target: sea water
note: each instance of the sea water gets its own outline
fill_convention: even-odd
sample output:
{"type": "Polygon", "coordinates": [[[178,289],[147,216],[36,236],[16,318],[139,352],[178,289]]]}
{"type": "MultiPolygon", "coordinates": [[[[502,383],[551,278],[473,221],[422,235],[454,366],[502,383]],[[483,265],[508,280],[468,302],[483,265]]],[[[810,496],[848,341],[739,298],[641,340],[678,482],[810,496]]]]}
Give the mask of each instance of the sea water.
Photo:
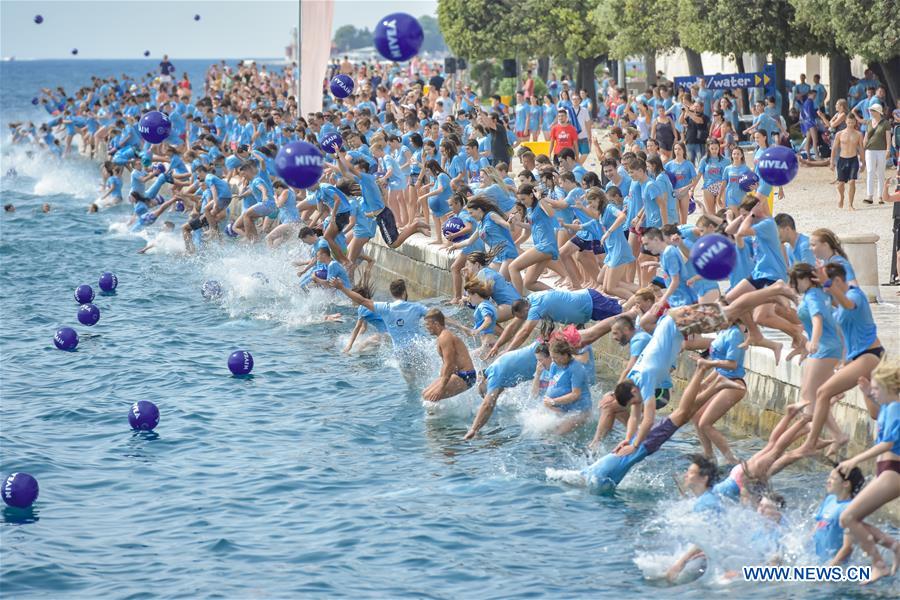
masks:
{"type": "MultiPolygon", "coordinates": [[[[747,541],[760,519],[735,508],[719,523],[691,512],[691,501],[680,498],[671,474],[683,472],[698,446],[690,427],[635,469],[612,496],[593,496],[581,486],[578,471],[595,459],[586,449],[596,418],[580,432],[561,439],[548,432],[547,418],[527,395],[527,385],[505,396],[479,439],[462,441],[479,401],[473,390],[437,407],[423,407],[420,384],[410,388],[388,351],[343,355],[356,310],[326,292],[302,293],[291,263],[306,251],[292,244],[274,252],[230,242],[197,257],[184,258],[177,236],[127,233],[127,207],[90,215],[84,209],[98,195],[98,166],[81,158],[61,163],[43,156],[31,159],[5,141],[0,176],[13,167],[18,175],[0,181],[1,201],[18,207],[0,219],[0,289],[4,290],[0,335],[0,472],[27,471],[39,478],[41,494],[32,511],[4,510],[0,519],[0,593],[14,598],[276,597],[585,598],[730,596],[744,598],[892,597],[892,581],[864,591],[852,584],[777,584],[725,583],[723,571],[762,561],[747,541]],[[117,294],[97,297],[102,319],[92,329],[78,324],[73,289],[109,270],[119,275],[117,294]],[[671,587],[662,580],[668,566],[694,542],[709,555],[709,571],[694,581],[671,587]],[[154,433],[136,433],[128,427],[127,410],[137,400],[151,400],[160,407],[161,421],[154,433]],[[248,349],[256,358],[252,378],[232,378],[225,361],[234,349],[248,349]],[[55,350],[52,335],[59,326],[75,326],[82,338],[76,352],[55,350]],[[204,301],[199,290],[207,279],[218,279],[226,293],[219,301],[204,301]],[[324,323],[324,314],[343,313],[344,323],[324,323]],[[149,254],[137,253],[150,239],[157,245],[149,254]],[[49,215],[38,211],[44,201],[53,205],[49,215]]],[[[46,118],[29,103],[38,88],[64,85],[69,92],[93,75],[152,70],[152,61],[37,61],[1,65],[0,86],[3,121],[46,118]]],[[[807,547],[814,509],[824,496],[824,470],[806,463],[777,476],[775,486],[789,498],[784,550],[793,564],[816,564],[807,547]]],[[[174,61],[179,70],[187,67],[198,90],[206,61],[174,61]]],[[[746,458],[763,444],[760,439],[736,440],[736,453],[746,458]]],[[[419,380],[436,375],[437,363],[421,364],[419,380]]],[[[180,226],[183,215],[164,215],[180,226]]],[[[605,451],[622,436],[617,429],[605,451]]],[[[608,385],[594,388],[595,401],[608,385]]],[[[381,298],[388,284],[379,279],[381,298]]]]}

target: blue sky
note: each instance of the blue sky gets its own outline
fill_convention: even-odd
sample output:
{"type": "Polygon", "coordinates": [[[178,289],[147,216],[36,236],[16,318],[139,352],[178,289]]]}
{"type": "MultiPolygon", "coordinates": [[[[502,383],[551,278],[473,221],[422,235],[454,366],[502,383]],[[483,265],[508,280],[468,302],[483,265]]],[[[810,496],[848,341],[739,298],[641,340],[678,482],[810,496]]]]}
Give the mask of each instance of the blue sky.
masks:
{"type": "MultiPolygon", "coordinates": [[[[78,58],[139,58],[148,49],[155,58],[167,52],[171,57],[200,58],[282,57],[290,38],[290,30],[298,20],[299,4],[298,0],[258,0],[254,1],[188,0],[104,0],[84,1],[0,0],[0,55],[21,58],[71,58],[70,49],[78,48],[78,58]],[[32,20],[37,13],[45,17],[42,25],[36,25],[32,20]],[[199,22],[192,20],[195,14],[202,16],[199,22]]],[[[436,15],[437,2],[430,0],[391,2],[379,0],[335,0],[334,29],[345,24],[373,29],[379,18],[390,12],[404,11],[417,16],[424,14],[436,15]]]]}

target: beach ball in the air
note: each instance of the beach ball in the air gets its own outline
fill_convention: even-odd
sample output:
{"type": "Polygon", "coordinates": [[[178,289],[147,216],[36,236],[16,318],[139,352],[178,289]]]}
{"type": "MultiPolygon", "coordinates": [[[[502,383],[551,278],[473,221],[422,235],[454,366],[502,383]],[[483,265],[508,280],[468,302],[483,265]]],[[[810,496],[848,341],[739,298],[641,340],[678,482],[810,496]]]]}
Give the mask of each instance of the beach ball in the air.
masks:
{"type": "Polygon", "coordinates": [[[193,18],[194,18],[195,21],[199,21],[201,18],[199,14],[195,14],[193,18]]]}
{"type": "Polygon", "coordinates": [[[88,284],[82,284],[77,287],[74,294],[74,298],[79,305],[91,303],[95,297],[93,289],[88,284]]]}
{"type": "Polygon", "coordinates": [[[143,54],[145,57],[149,57],[150,56],[150,52],[149,50],[145,50],[143,54]]]}
{"type": "Polygon", "coordinates": [[[29,508],[37,498],[39,494],[39,488],[37,480],[30,474],[22,472],[17,472],[9,475],[3,483],[2,494],[4,502],[11,507],[20,508],[29,508]]]}
{"type": "Polygon", "coordinates": [[[386,59],[399,62],[406,61],[415,56],[419,50],[424,40],[424,32],[419,22],[412,16],[406,13],[399,12],[390,14],[381,19],[375,27],[374,36],[374,44],[379,53],[386,59]]]}
{"type": "Polygon", "coordinates": [[[77,55],[78,54],[78,50],[77,48],[73,48],[71,51],[72,56],[73,55],[77,55]]]}
{"type": "Polygon", "coordinates": [[[228,359],[228,367],[234,375],[247,375],[252,371],[254,364],[253,356],[248,352],[243,350],[237,350],[230,355],[228,359]]]}
{"type": "Polygon", "coordinates": [[[784,146],[776,145],[765,149],[756,164],[760,176],[764,181],[773,186],[783,186],[789,183],[796,175],[798,171],[798,162],[793,150],[784,146]]]}
{"type": "Polygon", "coordinates": [[[461,241],[466,239],[470,236],[452,237],[465,227],[465,223],[459,217],[453,216],[448,219],[444,224],[442,230],[444,237],[455,242],[461,241]]]}
{"type": "Polygon", "coordinates": [[[77,318],[80,323],[87,326],[93,326],[100,320],[100,311],[98,307],[91,303],[80,305],[77,315],[77,318]]]}
{"type": "Polygon", "coordinates": [[[331,80],[330,85],[331,93],[337,98],[345,98],[351,95],[354,88],[354,82],[352,78],[345,74],[338,74],[331,80]]]}
{"type": "Polygon", "coordinates": [[[103,272],[99,279],[99,286],[102,291],[107,293],[112,292],[117,288],[118,282],[117,276],[113,273],[109,272],[103,272]]]}
{"type": "Polygon", "coordinates": [[[160,418],[160,413],[157,406],[153,403],[149,401],[138,401],[133,404],[128,414],[129,423],[133,429],[145,431],[151,431],[158,425],[160,418]]]}
{"type": "Polygon", "coordinates": [[[34,21],[36,24],[40,24],[43,23],[44,19],[42,15],[39,14],[34,17],[34,21]]]}
{"type": "Polygon", "coordinates": [[[316,147],[306,142],[300,141],[295,141],[282,146],[277,155],[275,161],[276,170],[279,176],[290,186],[303,189],[307,188],[318,182],[322,174],[324,165],[324,157],[316,147]]]}
{"type": "Polygon", "coordinates": [[[709,280],[721,280],[727,278],[731,273],[736,263],[737,257],[737,251],[734,243],[728,238],[719,234],[710,234],[699,238],[692,248],[690,254],[690,258],[698,274],[709,280]]]}
{"type": "Polygon", "coordinates": [[[341,135],[336,132],[328,134],[321,139],[321,146],[324,151],[331,154],[335,153],[335,145],[338,151],[343,148],[343,141],[341,135]]]}
{"type": "Polygon", "coordinates": [[[152,144],[160,143],[168,137],[171,130],[171,123],[167,114],[159,111],[149,111],[142,116],[140,120],[138,129],[140,134],[143,139],[152,144]]]}
{"type": "Polygon", "coordinates": [[[70,351],[74,350],[77,346],[79,342],[78,334],[74,329],[67,327],[63,327],[58,330],[54,336],[53,340],[56,347],[61,350],[70,351]]]}

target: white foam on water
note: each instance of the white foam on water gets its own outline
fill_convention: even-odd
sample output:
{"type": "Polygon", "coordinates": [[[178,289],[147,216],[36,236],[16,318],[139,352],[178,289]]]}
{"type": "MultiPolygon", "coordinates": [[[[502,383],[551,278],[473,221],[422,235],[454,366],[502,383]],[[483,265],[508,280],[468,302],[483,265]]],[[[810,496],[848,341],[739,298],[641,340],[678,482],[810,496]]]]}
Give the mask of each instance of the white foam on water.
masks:
{"type": "Polygon", "coordinates": [[[558,469],[549,467],[545,469],[545,475],[548,481],[556,481],[575,486],[583,486],[586,484],[583,472],[579,469],[558,469]]]}
{"type": "Polygon", "coordinates": [[[33,186],[29,192],[39,196],[65,194],[88,200],[97,198],[99,188],[99,172],[97,164],[86,159],[70,158],[62,161],[54,155],[45,151],[28,149],[15,145],[3,153],[3,172],[13,167],[18,175],[17,179],[24,184],[23,177],[33,180],[33,186]]]}

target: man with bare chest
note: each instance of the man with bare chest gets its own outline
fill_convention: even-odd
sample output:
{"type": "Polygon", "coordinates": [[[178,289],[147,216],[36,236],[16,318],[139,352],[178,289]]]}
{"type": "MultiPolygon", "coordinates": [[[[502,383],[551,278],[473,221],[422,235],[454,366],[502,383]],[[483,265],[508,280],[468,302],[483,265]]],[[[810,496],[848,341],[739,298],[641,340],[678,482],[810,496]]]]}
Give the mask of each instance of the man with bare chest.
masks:
{"type": "Polygon", "coordinates": [[[835,170],[836,174],[839,197],[839,208],[843,208],[844,204],[845,187],[849,182],[849,209],[854,211],[855,184],[859,171],[865,168],[865,157],[862,134],[858,131],[858,121],[853,113],[849,113],[846,118],[846,128],[838,133],[835,138],[833,150],[831,156],[831,168],[835,170]]]}
{"type": "Polygon", "coordinates": [[[438,309],[431,309],[425,315],[423,320],[426,330],[431,334],[437,337],[437,349],[442,361],[442,368],[438,378],[423,390],[423,400],[434,402],[460,394],[474,385],[477,377],[468,349],[460,338],[447,329],[444,314],[438,309]]]}

